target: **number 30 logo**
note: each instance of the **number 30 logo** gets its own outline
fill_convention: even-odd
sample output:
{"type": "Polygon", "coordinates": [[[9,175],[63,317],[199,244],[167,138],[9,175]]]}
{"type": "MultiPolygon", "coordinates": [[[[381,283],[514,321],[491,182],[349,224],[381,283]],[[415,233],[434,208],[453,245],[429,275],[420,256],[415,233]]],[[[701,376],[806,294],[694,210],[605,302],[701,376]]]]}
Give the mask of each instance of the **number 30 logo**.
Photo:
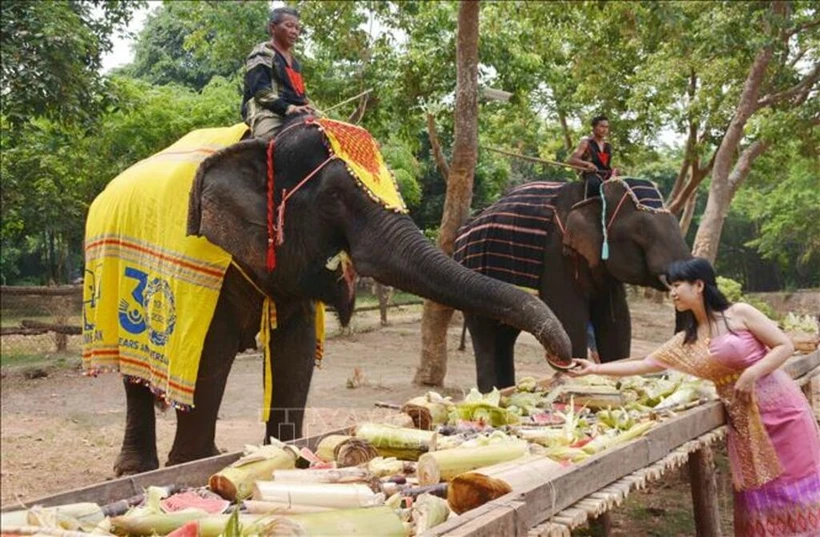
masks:
{"type": "Polygon", "coordinates": [[[131,267],[126,267],[124,274],[126,278],[136,282],[130,295],[131,301],[121,297],[119,308],[119,322],[123,329],[133,334],[140,334],[148,329],[151,342],[159,346],[165,345],[169,337],[174,332],[176,320],[174,296],[170,286],[166,279],[154,278],[148,283],[148,275],[144,272],[131,267]]]}

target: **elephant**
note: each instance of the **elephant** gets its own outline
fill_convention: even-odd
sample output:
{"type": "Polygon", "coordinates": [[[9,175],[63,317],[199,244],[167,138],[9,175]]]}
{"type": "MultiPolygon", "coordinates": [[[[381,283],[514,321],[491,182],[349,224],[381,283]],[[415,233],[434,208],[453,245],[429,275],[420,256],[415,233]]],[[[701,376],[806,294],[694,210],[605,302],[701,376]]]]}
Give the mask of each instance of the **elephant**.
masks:
{"type": "MultiPolygon", "coordinates": [[[[587,325],[591,321],[602,363],[628,357],[630,352],[631,324],[624,283],[666,290],[665,271],[671,262],[692,257],[675,219],[664,207],[660,194],[652,182],[638,179],[613,179],[603,183],[600,196],[587,197],[583,183],[530,182],[516,188],[462,227],[456,242],[455,260],[475,270],[529,289],[551,307],[569,335],[574,357],[587,357],[587,325]],[[512,251],[510,232],[526,243],[518,245],[519,250],[512,251]],[[606,242],[601,210],[605,210],[606,242]],[[601,253],[608,249],[608,258],[601,253]]],[[[520,330],[505,323],[480,315],[465,313],[465,322],[471,336],[476,361],[477,385],[482,392],[514,385],[514,345],[520,330]]]]}
{"type": "MultiPolygon", "coordinates": [[[[314,365],[316,303],[321,302],[334,308],[342,325],[348,325],[355,305],[354,273],[414,294],[530,332],[544,345],[550,362],[559,367],[570,364],[570,339],[547,304],[509,285],[464,268],[431,244],[405,212],[391,210],[378,203],[354,176],[347,162],[333,156],[317,119],[301,116],[287,121],[275,140],[244,139],[211,155],[200,164],[189,199],[187,234],[202,237],[232,255],[233,263],[225,272],[216,308],[205,338],[196,381],[193,409],[177,412],[177,429],[167,462],[168,466],[215,455],[215,424],[231,366],[238,351],[253,347],[263,309],[263,294],[271,298],[276,305],[277,325],[270,335],[272,401],[263,441],[273,437],[285,441],[300,437],[314,365]],[[277,231],[283,233],[283,241],[270,237],[271,202],[278,209],[277,231]],[[328,263],[341,255],[352,263],[328,263]],[[270,255],[275,253],[275,267],[270,271],[270,255]]],[[[120,475],[158,468],[153,395],[146,386],[125,382],[127,413],[123,444],[114,469],[120,475]]]]}

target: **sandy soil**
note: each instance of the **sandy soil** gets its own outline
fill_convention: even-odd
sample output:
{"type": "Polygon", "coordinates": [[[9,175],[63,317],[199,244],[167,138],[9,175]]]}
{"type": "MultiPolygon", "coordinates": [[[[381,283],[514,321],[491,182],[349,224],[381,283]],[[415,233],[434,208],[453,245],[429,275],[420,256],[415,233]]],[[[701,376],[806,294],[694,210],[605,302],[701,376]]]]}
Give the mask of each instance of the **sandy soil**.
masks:
{"type": "MultiPolygon", "coordinates": [[[[45,367],[46,377],[32,378],[31,365],[21,368],[6,368],[2,380],[2,422],[0,426],[2,445],[2,505],[8,505],[113,478],[112,466],[119,449],[124,427],[125,402],[120,378],[113,374],[92,378],[82,376],[76,367],[45,367]]],[[[401,403],[425,390],[411,384],[420,353],[420,305],[391,310],[389,327],[379,327],[377,311],[355,315],[350,330],[342,335],[334,320],[329,321],[329,335],[323,368],[315,372],[309,400],[310,411],[305,433],[314,434],[388,412],[373,406],[378,401],[401,403]]],[[[244,354],[239,356],[231,372],[217,427],[217,446],[226,451],[240,450],[247,443],[260,443],[264,426],[258,419],[262,393],[260,375],[262,368],[260,354],[244,354]]],[[[671,334],[673,323],[671,306],[636,297],[632,300],[633,322],[633,355],[645,353],[671,334]]],[[[457,319],[449,329],[450,356],[444,393],[460,398],[475,382],[474,364],[468,337],[467,352],[456,351],[462,329],[457,319]]],[[[522,334],[517,343],[516,357],[518,378],[528,375],[543,377],[551,374],[539,345],[529,334],[522,334]]],[[[158,446],[161,462],[167,456],[173,437],[175,422],[174,411],[158,414],[158,446]]]]}

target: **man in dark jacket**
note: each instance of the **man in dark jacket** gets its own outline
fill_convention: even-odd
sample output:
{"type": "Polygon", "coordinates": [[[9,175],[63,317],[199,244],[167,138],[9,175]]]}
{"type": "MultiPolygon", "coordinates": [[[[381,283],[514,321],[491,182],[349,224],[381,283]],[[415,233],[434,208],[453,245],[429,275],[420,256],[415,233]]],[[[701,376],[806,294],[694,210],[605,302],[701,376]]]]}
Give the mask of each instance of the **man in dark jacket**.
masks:
{"type": "Polygon", "coordinates": [[[568,163],[585,170],[581,175],[586,183],[586,197],[597,195],[602,182],[617,174],[617,170],[612,169],[612,146],[606,141],[609,131],[608,117],[601,115],[593,118],[592,123],[593,132],[591,136],[583,138],[578,147],[568,160],[568,163]]]}
{"type": "Polygon", "coordinates": [[[314,112],[306,96],[299,61],[292,55],[292,50],[301,32],[299,13],[294,8],[282,7],[271,11],[269,19],[269,32],[272,40],[261,43],[254,48],[247,58],[242,107],[242,116],[255,137],[268,137],[276,133],[282,124],[285,117],[292,114],[304,114],[314,112]]]}

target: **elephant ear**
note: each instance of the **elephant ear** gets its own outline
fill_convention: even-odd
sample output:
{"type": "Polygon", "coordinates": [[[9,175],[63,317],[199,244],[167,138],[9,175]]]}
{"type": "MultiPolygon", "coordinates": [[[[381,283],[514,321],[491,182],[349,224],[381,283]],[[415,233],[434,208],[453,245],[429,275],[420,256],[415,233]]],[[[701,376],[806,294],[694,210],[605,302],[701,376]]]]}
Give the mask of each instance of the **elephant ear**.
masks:
{"type": "Polygon", "coordinates": [[[587,262],[590,268],[596,267],[601,261],[601,252],[603,239],[600,220],[601,204],[599,199],[592,198],[578,204],[571,209],[566,221],[563,242],[564,247],[582,256],[587,262]]]}
{"type": "Polygon", "coordinates": [[[190,194],[187,227],[187,235],[203,236],[235,257],[251,266],[263,266],[266,236],[266,212],[265,193],[267,172],[266,167],[266,144],[263,140],[253,139],[235,144],[222,150],[203,161],[198,168],[190,194]]]}

